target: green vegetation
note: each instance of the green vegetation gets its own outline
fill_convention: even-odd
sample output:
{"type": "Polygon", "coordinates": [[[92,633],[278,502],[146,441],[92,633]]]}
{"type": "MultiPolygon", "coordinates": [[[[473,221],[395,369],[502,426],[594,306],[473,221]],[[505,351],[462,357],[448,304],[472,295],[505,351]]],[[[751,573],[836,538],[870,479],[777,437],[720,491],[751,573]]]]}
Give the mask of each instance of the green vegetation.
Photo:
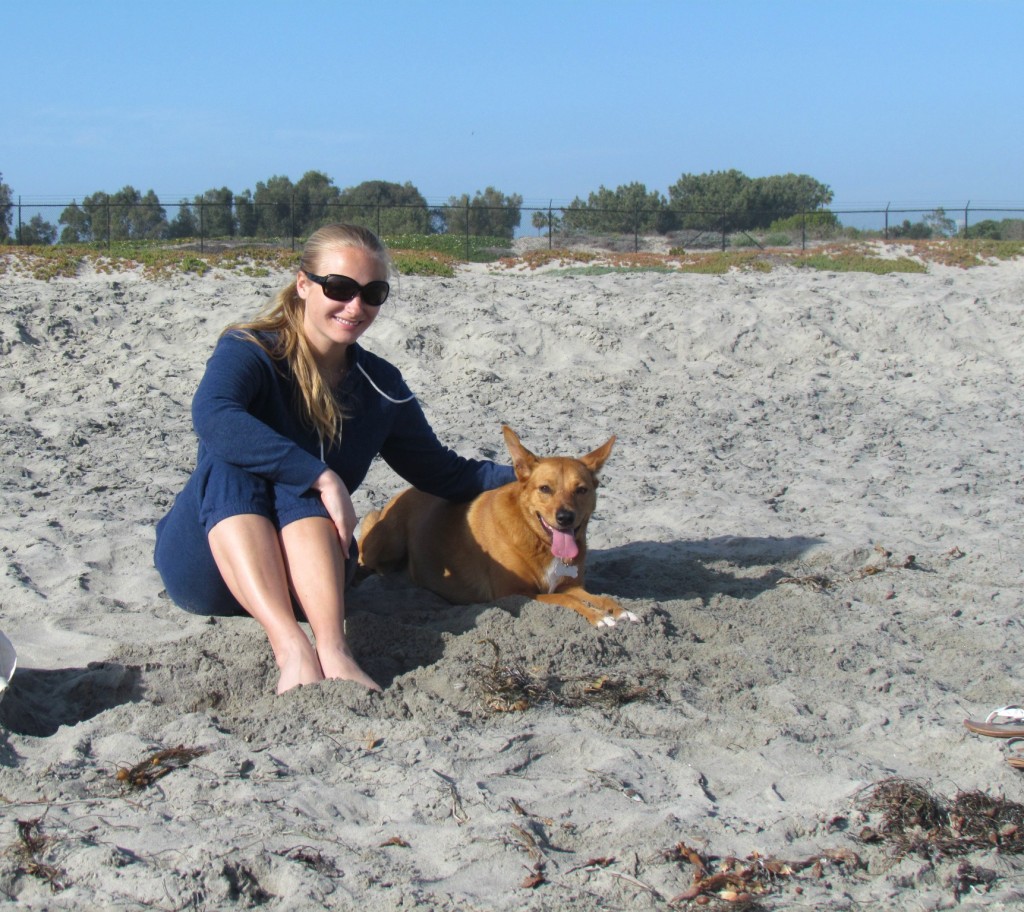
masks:
{"type": "Polygon", "coordinates": [[[569,267],[557,271],[562,275],[591,276],[628,273],[667,273],[678,272],[677,268],[667,265],[626,266],[605,264],[596,264],[587,266],[569,267]]]}
{"type": "Polygon", "coordinates": [[[746,231],[767,228],[774,222],[803,213],[823,209],[833,201],[832,189],[807,175],[788,174],[759,178],[751,178],[734,169],[729,171],[713,172],[698,175],[685,174],[669,188],[669,209],[677,215],[674,227],[704,229],[711,227],[721,231],[746,231]]]}
{"type": "Polygon", "coordinates": [[[483,192],[477,191],[472,200],[467,194],[449,198],[447,208],[438,211],[447,233],[475,236],[495,236],[510,242],[521,221],[522,198],[519,194],[506,195],[489,185],[483,192]]]}
{"type": "MultiPolygon", "coordinates": [[[[254,277],[267,277],[274,273],[298,268],[299,254],[285,249],[266,247],[241,247],[204,254],[174,246],[124,242],[109,248],[84,245],[67,245],[20,247],[9,247],[0,252],[0,274],[13,273],[26,274],[45,281],[57,278],[73,278],[89,267],[101,273],[138,268],[151,278],[164,278],[177,274],[205,275],[213,270],[234,271],[254,277]]],[[[440,252],[391,250],[396,267],[402,275],[454,276],[455,258],[440,252]]]]}
{"type": "MultiPolygon", "coordinates": [[[[383,236],[402,275],[452,277],[461,261],[499,263],[501,268],[555,268],[569,275],[594,275],[627,272],[677,272],[723,274],[732,270],[767,271],[784,266],[840,272],[865,272],[877,274],[927,272],[930,263],[969,269],[1008,259],[1024,257],[1024,240],[945,238],[900,241],[886,246],[876,242],[834,242],[807,252],[787,245],[788,235],[766,235],[755,244],[747,232],[734,234],[732,247],[723,251],[688,251],[682,247],[671,248],[668,253],[614,253],[592,249],[540,249],[512,256],[507,238],[492,235],[468,239],[461,235],[408,233],[383,236]]],[[[213,245],[221,249],[204,251],[194,243],[125,239],[108,243],[8,246],[0,248],[0,273],[27,275],[43,280],[75,277],[88,268],[102,273],[137,268],[153,279],[185,274],[201,276],[214,271],[233,271],[256,278],[297,269],[300,254],[289,247],[266,244],[213,245]]]]}
{"type": "MultiPolygon", "coordinates": [[[[296,181],[279,174],[238,193],[223,185],[165,206],[151,189],[144,192],[128,185],[113,193],[98,191],[64,207],[55,226],[20,201],[0,175],[0,243],[31,247],[54,244],[103,246],[110,256],[120,244],[181,242],[204,255],[209,247],[264,243],[296,247],[323,223],[343,221],[364,225],[387,239],[392,249],[432,254],[410,262],[410,269],[445,269],[443,257],[487,263],[507,255],[522,220],[523,197],[493,188],[449,197],[445,203],[429,203],[411,182],[369,180],[341,190],[323,171],[310,170],[296,181]]],[[[663,193],[638,182],[600,188],[563,206],[532,209],[529,225],[566,245],[588,236],[593,244],[621,250],[636,246],[634,236],[674,235],[673,240],[691,247],[773,248],[776,252],[811,241],[886,239],[909,243],[951,239],[967,241],[1024,241],[1024,218],[984,219],[964,229],[941,208],[905,219],[905,211],[883,210],[895,221],[882,228],[861,229],[843,225],[832,209],[833,189],[809,175],[790,173],[753,178],[733,169],[699,174],[684,173],[663,193]]],[[[962,252],[943,254],[960,264],[975,256],[965,247],[962,252]]]]}
{"type": "Polygon", "coordinates": [[[839,272],[864,272],[876,274],[905,273],[927,273],[927,265],[921,261],[904,257],[889,259],[855,251],[838,251],[833,250],[802,255],[790,261],[797,267],[839,272]]]}
{"type": "MultiPolygon", "coordinates": [[[[498,245],[488,239],[489,246],[507,246],[521,222],[522,197],[491,188],[450,198],[446,205],[431,207],[414,185],[375,180],[340,190],[324,172],[308,171],[294,184],[287,176],[278,175],[257,183],[255,189],[236,193],[223,186],[170,205],[169,213],[151,189],[143,193],[129,185],[114,193],[96,192],[65,207],[59,217],[61,244],[113,244],[124,241],[165,240],[226,240],[238,238],[276,241],[306,237],[328,222],[359,223],[382,235],[440,235],[446,232],[475,238],[469,257],[483,257],[481,238],[499,238],[498,245]]],[[[37,216],[21,227],[17,240],[10,237],[13,206],[11,188],[0,179],[0,243],[16,240],[20,244],[51,243],[57,239],[57,229],[37,216]]]]}
{"type": "Polygon", "coordinates": [[[835,236],[841,228],[839,220],[835,214],[828,210],[819,210],[789,216],[777,219],[767,228],[770,233],[780,233],[792,235],[799,235],[804,232],[807,237],[817,239],[827,239],[835,236]]]}
{"type": "Polygon", "coordinates": [[[980,221],[975,225],[969,226],[963,234],[967,239],[981,239],[1015,241],[1024,240],[1024,219],[1014,219],[1008,218],[998,221],[989,219],[980,221]]]}
{"type": "Polygon", "coordinates": [[[509,240],[503,237],[491,236],[470,236],[467,249],[467,239],[465,235],[453,234],[441,234],[425,235],[404,234],[400,235],[385,235],[383,239],[391,251],[422,251],[441,255],[457,260],[467,260],[471,262],[492,262],[509,251],[509,240]]]}
{"type": "MultiPolygon", "coordinates": [[[[622,233],[665,233],[675,227],[666,198],[657,191],[649,192],[643,183],[632,183],[609,190],[602,185],[596,192],[591,192],[585,202],[577,196],[563,212],[560,226],[563,231],[588,231],[622,233]]],[[[535,213],[534,224],[537,228],[537,215],[541,216],[542,227],[547,225],[547,212],[535,213]]]]}
{"type": "Polygon", "coordinates": [[[768,272],[772,271],[772,264],[756,251],[721,251],[697,255],[692,255],[681,260],[678,267],[679,271],[687,273],[723,275],[734,269],[741,271],[768,272]]]}
{"type": "Polygon", "coordinates": [[[996,260],[1006,260],[1024,256],[1024,240],[967,240],[955,239],[950,241],[930,242],[921,245],[921,255],[930,261],[963,268],[971,268],[996,260]]]}
{"type": "Polygon", "coordinates": [[[402,275],[410,275],[448,277],[453,277],[455,273],[455,259],[438,253],[407,251],[392,251],[392,257],[396,267],[402,275]]]}
{"type": "Polygon", "coordinates": [[[0,174],[0,242],[4,242],[9,241],[12,216],[12,191],[8,184],[3,182],[2,174],[0,174]]]}
{"type": "Polygon", "coordinates": [[[717,232],[740,232],[769,228],[780,231],[792,230],[800,214],[807,213],[821,225],[838,221],[832,213],[822,211],[834,198],[830,188],[807,175],[790,174],[751,178],[736,170],[698,174],[684,174],[669,189],[668,199],[658,191],[648,191],[643,183],[622,184],[613,191],[602,186],[585,201],[577,197],[563,212],[561,228],[566,231],[661,234],[680,229],[711,230],[717,232]]]}

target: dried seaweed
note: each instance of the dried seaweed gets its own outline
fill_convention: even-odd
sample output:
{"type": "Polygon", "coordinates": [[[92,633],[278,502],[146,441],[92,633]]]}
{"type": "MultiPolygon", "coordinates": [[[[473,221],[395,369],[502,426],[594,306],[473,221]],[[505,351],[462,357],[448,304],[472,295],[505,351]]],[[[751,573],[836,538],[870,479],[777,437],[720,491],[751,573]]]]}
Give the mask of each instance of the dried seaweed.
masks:
{"type": "Polygon", "coordinates": [[[275,852],[275,855],[300,863],[319,874],[331,877],[337,877],[340,873],[337,864],[331,859],[326,857],[319,851],[308,845],[302,845],[275,852]]]}
{"type": "Polygon", "coordinates": [[[873,550],[879,557],[872,563],[868,563],[856,571],[840,579],[834,579],[823,574],[811,574],[784,577],[777,579],[778,584],[796,585],[817,592],[823,592],[832,588],[838,583],[855,581],[880,574],[890,570],[921,570],[914,555],[907,555],[901,558],[894,557],[892,552],[883,546],[876,543],[873,550]]]}
{"type": "MultiPolygon", "coordinates": [[[[542,703],[555,703],[572,708],[593,705],[608,707],[618,707],[629,703],[664,696],[656,687],[605,674],[565,680],[553,677],[542,680],[518,663],[503,660],[499,646],[494,640],[480,640],[494,650],[494,660],[488,664],[478,662],[469,670],[475,679],[484,707],[491,712],[520,712],[542,703]]],[[[660,680],[665,679],[665,673],[655,670],[650,672],[651,677],[660,680]]]]}
{"type": "Polygon", "coordinates": [[[19,863],[21,872],[48,882],[52,892],[59,892],[68,886],[62,871],[43,860],[43,856],[51,840],[42,833],[42,817],[29,820],[17,820],[18,842],[11,848],[19,863]]]}
{"type": "Polygon", "coordinates": [[[823,575],[806,575],[795,577],[783,577],[777,580],[778,584],[783,584],[798,585],[816,592],[822,592],[832,587],[833,581],[829,578],[823,575]]]}
{"type": "Polygon", "coordinates": [[[498,644],[492,639],[480,641],[491,646],[494,651],[494,658],[491,664],[476,663],[470,671],[477,681],[485,708],[492,712],[510,712],[523,711],[536,704],[551,700],[553,696],[548,686],[538,680],[516,662],[503,662],[498,644]]]}
{"type": "Polygon", "coordinates": [[[179,745],[178,747],[159,751],[132,767],[119,766],[114,778],[130,790],[140,790],[149,786],[172,771],[188,766],[194,759],[207,753],[207,748],[189,748],[179,745]]]}
{"type": "Polygon", "coordinates": [[[693,901],[698,904],[706,903],[711,899],[721,900],[729,904],[730,908],[753,908],[757,898],[768,894],[780,888],[784,881],[806,871],[812,877],[819,879],[824,876],[826,865],[843,866],[858,868],[862,866],[861,858],[851,851],[843,849],[827,850],[800,861],[786,861],[754,852],[744,860],[731,856],[719,858],[699,852],[681,841],[663,855],[668,859],[694,867],[693,882],[689,888],[672,899],[671,904],[693,901]]]}
{"type": "Polygon", "coordinates": [[[963,861],[958,867],[953,883],[955,901],[959,902],[963,896],[974,892],[988,892],[998,879],[998,874],[994,870],[972,865],[963,861]]]}
{"type": "Polygon", "coordinates": [[[897,859],[914,854],[931,859],[963,855],[979,849],[994,849],[1005,854],[1024,854],[1024,805],[1001,798],[995,798],[979,791],[960,792],[950,801],[931,793],[923,784],[900,778],[889,778],[870,787],[859,800],[862,811],[880,816],[880,822],[861,831],[860,838],[866,842],[882,842],[889,845],[897,859]]]}
{"type": "MultiPolygon", "coordinates": [[[[608,707],[618,707],[629,703],[651,699],[661,693],[653,687],[602,674],[595,678],[584,679],[577,688],[561,699],[564,704],[574,707],[589,705],[598,705],[608,707]]],[[[664,673],[655,671],[651,674],[660,678],[665,678],[664,673]]]]}

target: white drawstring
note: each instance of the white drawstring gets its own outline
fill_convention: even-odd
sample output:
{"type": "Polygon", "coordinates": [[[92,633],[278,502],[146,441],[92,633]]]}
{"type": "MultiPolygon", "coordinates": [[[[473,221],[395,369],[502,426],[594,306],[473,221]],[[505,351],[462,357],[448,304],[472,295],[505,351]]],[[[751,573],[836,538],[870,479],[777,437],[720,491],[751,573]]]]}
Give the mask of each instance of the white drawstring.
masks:
{"type": "MultiPolygon", "coordinates": [[[[415,395],[413,394],[403,399],[395,399],[380,389],[361,364],[357,362],[356,366],[377,393],[388,401],[394,404],[404,404],[415,400],[415,395]]],[[[326,462],[325,456],[324,442],[322,436],[319,438],[320,448],[320,457],[322,462],[326,462]]],[[[337,442],[340,444],[342,430],[340,426],[338,430],[337,442]]]]}
{"type": "Polygon", "coordinates": [[[396,399],[391,397],[379,388],[360,363],[357,362],[357,367],[375,390],[385,399],[394,404],[404,404],[414,400],[416,398],[414,394],[404,399],[396,399]]]}

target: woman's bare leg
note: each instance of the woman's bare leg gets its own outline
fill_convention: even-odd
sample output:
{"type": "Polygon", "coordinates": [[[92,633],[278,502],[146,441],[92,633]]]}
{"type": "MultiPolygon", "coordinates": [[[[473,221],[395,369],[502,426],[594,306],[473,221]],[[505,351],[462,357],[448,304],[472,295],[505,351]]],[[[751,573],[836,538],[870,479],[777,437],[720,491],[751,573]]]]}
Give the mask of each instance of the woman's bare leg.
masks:
{"type": "Polygon", "coordinates": [[[215,561],[227,586],[238,601],[261,625],[268,636],[280,673],[277,692],[281,693],[297,685],[313,683],[324,678],[317,654],[295,617],[280,541],[276,528],[267,518],[255,514],[241,514],[222,520],[209,531],[208,538],[215,561]]]}
{"type": "Polygon", "coordinates": [[[336,526],[327,518],[311,517],[287,524],[281,531],[281,541],[286,569],[296,598],[307,618],[315,636],[316,651],[324,677],[352,680],[372,690],[381,690],[380,686],[362,670],[356,661],[346,640],[344,629],[345,607],[344,603],[345,563],[336,526]]]}

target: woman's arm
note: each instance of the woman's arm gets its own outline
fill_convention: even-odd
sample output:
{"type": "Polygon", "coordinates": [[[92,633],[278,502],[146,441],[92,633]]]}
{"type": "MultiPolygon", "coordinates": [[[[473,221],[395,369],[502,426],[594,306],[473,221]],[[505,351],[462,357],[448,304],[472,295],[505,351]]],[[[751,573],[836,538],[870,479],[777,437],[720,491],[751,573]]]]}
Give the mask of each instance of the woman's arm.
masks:
{"type": "Polygon", "coordinates": [[[209,361],[192,403],[193,423],[197,434],[211,455],[301,493],[309,489],[327,467],[324,462],[301,447],[286,431],[299,432],[302,419],[293,414],[294,406],[285,384],[279,382],[275,366],[269,357],[256,343],[229,333],[220,339],[209,361]]]}
{"type": "Polygon", "coordinates": [[[501,486],[515,480],[514,469],[491,461],[464,458],[443,445],[436,436],[418,402],[413,401],[399,406],[400,413],[389,436],[381,450],[381,456],[403,478],[421,490],[449,500],[458,501],[469,500],[486,490],[501,486]]]}

